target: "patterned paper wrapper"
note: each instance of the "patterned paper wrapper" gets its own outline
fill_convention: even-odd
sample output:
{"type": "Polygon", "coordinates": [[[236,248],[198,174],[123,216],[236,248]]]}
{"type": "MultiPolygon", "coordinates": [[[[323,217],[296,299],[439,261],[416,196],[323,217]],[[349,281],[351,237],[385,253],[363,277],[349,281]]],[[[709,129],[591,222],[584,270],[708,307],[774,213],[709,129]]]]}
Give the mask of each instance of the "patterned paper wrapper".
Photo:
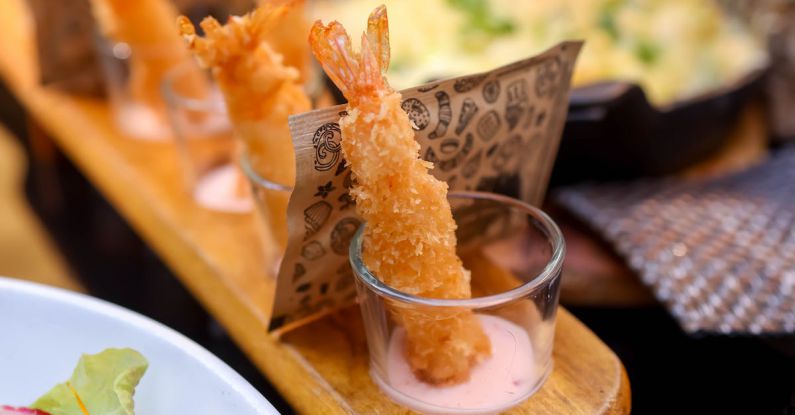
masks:
{"type": "MultiPolygon", "coordinates": [[[[571,75],[582,42],[563,42],[539,55],[498,68],[489,72],[431,83],[402,91],[403,107],[415,125],[415,137],[421,147],[421,157],[435,164],[430,173],[448,183],[450,190],[476,190],[508,194],[533,204],[541,203],[557,151],[567,111],[571,75]]],[[[352,178],[341,153],[339,120],[346,115],[344,104],[289,117],[296,156],[297,181],[288,206],[289,239],[278,276],[276,295],[270,329],[282,331],[354,301],[355,297],[354,281],[348,258],[349,242],[362,221],[356,214],[353,201],[348,193],[352,178]]]]}

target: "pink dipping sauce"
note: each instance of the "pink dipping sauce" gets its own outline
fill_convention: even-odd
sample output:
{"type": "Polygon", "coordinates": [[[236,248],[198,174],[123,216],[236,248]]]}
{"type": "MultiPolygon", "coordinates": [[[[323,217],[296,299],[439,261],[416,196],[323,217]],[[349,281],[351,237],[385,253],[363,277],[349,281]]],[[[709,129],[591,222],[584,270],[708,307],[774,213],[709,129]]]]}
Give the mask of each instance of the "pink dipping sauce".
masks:
{"type": "Polygon", "coordinates": [[[117,119],[120,127],[124,133],[141,140],[158,141],[168,141],[171,137],[171,130],[165,119],[148,106],[132,103],[126,103],[118,110],[117,119]]]}
{"type": "Polygon", "coordinates": [[[537,386],[539,374],[535,364],[531,342],[525,330],[510,321],[492,315],[479,315],[484,330],[491,342],[492,356],[478,364],[472,370],[470,379],[466,383],[444,387],[437,387],[421,381],[414,376],[404,355],[405,332],[401,327],[395,330],[390,340],[387,359],[387,369],[390,385],[379,385],[384,392],[397,402],[415,411],[432,414],[450,414],[459,413],[476,414],[496,413],[514,406],[529,396],[537,386]]]}
{"type": "Polygon", "coordinates": [[[206,208],[219,211],[238,213],[244,213],[250,211],[253,206],[251,198],[248,194],[241,195],[237,192],[238,182],[241,178],[241,174],[234,165],[228,164],[214,169],[199,177],[195,186],[194,197],[199,204],[206,208]]]}

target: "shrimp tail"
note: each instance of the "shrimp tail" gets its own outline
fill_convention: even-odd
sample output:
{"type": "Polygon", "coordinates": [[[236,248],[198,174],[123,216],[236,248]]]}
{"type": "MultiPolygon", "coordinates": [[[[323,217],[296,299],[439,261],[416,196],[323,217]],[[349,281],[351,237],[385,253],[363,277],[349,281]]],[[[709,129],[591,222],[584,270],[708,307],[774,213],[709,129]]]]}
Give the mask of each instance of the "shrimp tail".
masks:
{"type": "Polygon", "coordinates": [[[235,20],[237,24],[223,26],[216,19],[209,17],[204,18],[200,25],[205,34],[204,38],[197,36],[195,28],[187,17],[181,15],[177,20],[177,26],[180,34],[194,53],[202,66],[209,67],[221,66],[231,59],[236,59],[240,51],[245,49],[252,50],[262,43],[264,38],[269,32],[298,1],[282,1],[272,3],[266,2],[259,8],[244,17],[231,16],[229,20],[235,20]]]}
{"type": "Polygon", "coordinates": [[[328,25],[323,25],[321,21],[316,21],[310,30],[309,41],[313,53],[329,78],[340,90],[346,98],[351,99],[351,90],[357,81],[358,67],[358,61],[352,49],[349,36],[341,24],[337,22],[332,22],[328,25]]]}
{"type": "Polygon", "coordinates": [[[368,42],[375,56],[379,61],[380,70],[383,75],[387,72],[390,60],[389,33],[387,11],[386,6],[382,5],[372,11],[368,19],[367,32],[368,42]]]}
{"type": "Polygon", "coordinates": [[[337,86],[348,101],[353,105],[364,97],[380,96],[386,93],[392,92],[384,76],[389,63],[389,41],[386,11],[385,7],[381,6],[370,15],[367,33],[362,36],[360,54],[353,51],[350,37],[342,25],[335,21],[325,25],[320,21],[316,21],[310,30],[309,41],[313,53],[333,83],[337,86]]]}

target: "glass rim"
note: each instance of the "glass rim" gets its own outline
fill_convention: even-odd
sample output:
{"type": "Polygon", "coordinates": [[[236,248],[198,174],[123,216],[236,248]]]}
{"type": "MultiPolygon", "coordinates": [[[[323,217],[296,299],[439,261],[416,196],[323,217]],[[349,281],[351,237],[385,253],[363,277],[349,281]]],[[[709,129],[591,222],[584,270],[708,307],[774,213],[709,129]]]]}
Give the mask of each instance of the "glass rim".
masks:
{"type": "Polygon", "coordinates": [[[124,60],[127,58],[121,58],[116,55],[113,50],[117,45],[125,45],[129,47],[132,54],[133,52],[132,44],[135,48],[139,53],[156,57],[172,58],[174,49],[170,46],[166,46],[160,43],[137,43],[133,44],[124,41],[113,39],[98,30],[94,31],[95,45],[100,54],[119,60],[124,60]]]}
{"type": "Polygon", "coordinates": [[[359,226],[351,241],[349,248],[349,261],[352,267],[356,278],[380,296],[407,304],[432,307],[477,309],[503,305],[530,294],[560,274],[566,250],[564,238],[559,228],[551,218],[543,211],[529,204],[514,198],[490,192],[472,191],[452,191],[448,193],[448,198],[464,198],[480,200],[492,200],[510,206],[532,217],[539,223],[541,230],[551,243],[553,250],[550,258],[542,271],[522,284],[512,289],[495,294],[472,298],[460,299],[444,299],[416,296],[399,290],[387,285],[370,272],[363,262],[361,255],[363,239],[363,233],[366,226],[366,222],[359,226]]]}
{"type": "Polygon", "coordinates": [[[293,187],[274,182],[266,179],[259,175],[253,168],[247,154],[244,153],[239,158],[239,163],[241,168],[252,183],[269,190],[289,192],[293,192],[293,187]]]}
{"type": "Polygon", "coordinates": [[[218,99],[204,99],[189,97],[183,95],[176,92],[174,85],[180,77],[189,67],[194,66],[198,68],[202,71],[206,71],[206,69],[202,68],[191,58],[190,60],[179,64],[167,71],[160,82],[161,93],[169,103],[175,106],[185,108],[192,111],[202,111],[223,114],[227,114],[227,109],[218,99]]]}

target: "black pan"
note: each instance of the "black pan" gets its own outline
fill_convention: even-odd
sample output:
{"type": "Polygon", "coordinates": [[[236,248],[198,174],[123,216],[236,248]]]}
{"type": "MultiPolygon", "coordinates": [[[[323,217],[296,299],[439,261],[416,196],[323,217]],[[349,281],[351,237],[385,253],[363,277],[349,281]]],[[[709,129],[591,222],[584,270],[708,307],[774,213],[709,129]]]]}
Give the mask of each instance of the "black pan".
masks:
{"type": "Polygon", "coordinates": [[[570,96],[569,112],[552,178],[552,185],[568,184],[587,180],[606,180],[625,179],[642,176],[659,176],[669,174],[702,160],[720,147],[741,112],[748,103],[761,95],[766,70],[759,70],[749,74],[730,86],[664,107],[654,107],[647,99],[641,87],[630,83],[606,82],[573,89],[570,96]]]}

